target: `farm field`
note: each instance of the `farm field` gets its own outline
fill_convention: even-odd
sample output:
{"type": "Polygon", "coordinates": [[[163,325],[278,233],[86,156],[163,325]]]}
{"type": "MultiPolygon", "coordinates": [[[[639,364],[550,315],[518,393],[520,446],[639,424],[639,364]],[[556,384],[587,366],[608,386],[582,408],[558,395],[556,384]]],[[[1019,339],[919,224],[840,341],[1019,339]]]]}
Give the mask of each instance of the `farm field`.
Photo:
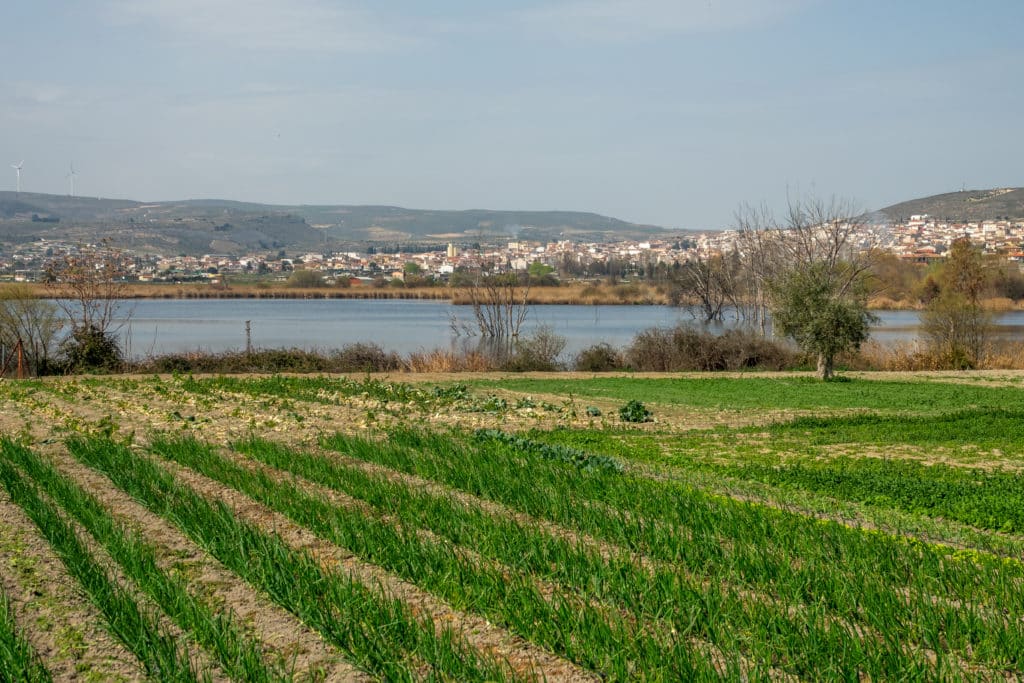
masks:
{"type": "Polygon", "coordinates": [[[99,377],[0,382],[0,670],[19,680],[453,681],[800,680],[1020,680],[1024,669],[1024,373],[853,374],[828,384],[796,374],[639,376],[497,375],[311,377],[99,377]]]}

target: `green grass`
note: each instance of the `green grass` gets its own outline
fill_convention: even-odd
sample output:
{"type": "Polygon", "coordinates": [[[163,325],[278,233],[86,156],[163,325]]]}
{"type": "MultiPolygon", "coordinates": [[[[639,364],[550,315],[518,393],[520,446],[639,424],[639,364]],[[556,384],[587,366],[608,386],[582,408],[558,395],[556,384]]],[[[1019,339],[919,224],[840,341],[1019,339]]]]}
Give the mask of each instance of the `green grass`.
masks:
{"type": "Polygon", "coordinates": [[[747,428],[744,432],[767,431],[773,439],[786,439],[811,446],[847,443],[888,445],[901,444],[924,447],[959,447],[966,444],[985,449],[999,448],[1005,455],[1024,454],[1024,441],[1019,432],[1024,420],[1024,410],[1009,410],[1002,408],[985,408],[981,409],[960,410],[928,416],[897,416],[870,414],[836,417],[804,417],[758,429],[747,428]]]}
{"type": "Polygon", "coordinates": [[[1000,408],[1008,410],[1024,410],[1024,391],[1016,387],[982,386],[934,381],[898,381],[857,379],[841,382],[822,382],[811,377],[698,377],[643,379],[627,377],[604,377],[591,379],[557,378],[507,378],[466,382],[472,387],[511,390],[536,394],[554,394],[584,398],[601,398],[623,402],[634,400],[656,405],[677,405],[708,409],[740,410],[759,409],[831,410],[860,409],[926,414],[942,413],[954,408],[1000,408]]]}
{"type": "Polygon", "coordinates": [[[38,654],[26,639],[23,630],[16,624],[9,600],[7,595],[0,591],[0,670],[6,680],[30,683],[43,683],[51,681],[52,677],[43,664],[38,654]]]}
{"type": "Polygon", "coordinates": [[[866,457],[848,454],[852,448],[864,452],[870,445],[876,454],[885,455],[890,447],[908,447],[922,459],[941,450],[943,459],[963,465],[994,459],[996,464],[1017,462],[1024,453],[1024,439],[1018,434],[1024,413],[997,409],[974,409],[929,416],[903,416],[866,414],[832,417],[803,417],[770,425],[735,429],[723,427],[675,434],[639,433],[626,430],[533,430],[529,435],[537,442],[582,448],[622,459],[680,467],[690,471],[706,471],[780,487],[805,489],[839,499],[954,520],[983,529],[1017,533],[1024,531],[1024,473],[1009,471],[924,463],[911,457],[866,457]],[[830,449],[841,445],[839,453],[830,449]]]}
{"type": "Polygon", "coordinates": [[[942,465],[924,465],[919,462],[897,459],[837,457],[824,461],[809,459],[791,460],[781,467],[752,463],[723,466],[721,470],[733,476],[754,480],[777,486],[791,486],[880,507],[893,507],[924,515],[952,519],[980,528],[1009,532],[1024,532],[1024,474],[1015,472],[989,471],[942,465]]]}

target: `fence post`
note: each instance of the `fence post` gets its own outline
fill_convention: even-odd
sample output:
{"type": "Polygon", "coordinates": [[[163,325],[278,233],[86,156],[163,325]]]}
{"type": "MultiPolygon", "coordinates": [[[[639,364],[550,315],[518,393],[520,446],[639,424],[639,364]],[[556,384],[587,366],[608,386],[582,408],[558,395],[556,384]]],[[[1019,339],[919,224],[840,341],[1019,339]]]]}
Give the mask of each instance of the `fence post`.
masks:
{"type": "Polygon", "coordinates": [[[20,338],[17,343],[17,379],[25,379],[24,357],[23,350],[23,344],[20,338]]]}

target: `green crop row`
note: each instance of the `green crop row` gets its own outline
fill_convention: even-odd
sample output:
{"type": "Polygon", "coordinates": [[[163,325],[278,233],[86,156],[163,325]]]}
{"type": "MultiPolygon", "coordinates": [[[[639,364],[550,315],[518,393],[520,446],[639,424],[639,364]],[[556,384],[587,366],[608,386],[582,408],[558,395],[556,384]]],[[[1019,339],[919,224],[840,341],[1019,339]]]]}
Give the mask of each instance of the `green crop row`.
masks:
{"type": "Polygon", "coordinates": [[[366,473],[362,469],[258,439],[235,443],[236,448],[261,462],[365,501],[405,526],[421,526],[457,544],[549,582],[555,582],[589,600],[608,600],[630,613],[633,620],[649,629],[662,622],[684,637],[698,637],[712,642],[725,653],[742,652],[751,661],[787,669],[798,675],[812,676],[823,670],[845,671],[848,675],[861,670],[881,678],[928,671],[924,658],[899,648],[892,652],[891,643],[866,645],[847,629],[836,628],[826,609],[816,604],[795,614],[788,614],[787,605],[770,600],[750,600],[716,583],[705,585],[693,582],[675,565],[659,565],[646,570],[621,551],[606,558],[598,549],[550,534],[538,525],[528,525],[469,506],[448,496],[427,493],[416,487],[366,473]],[[818,637],[809,641],[806,633],[817,632],[818,637]]]}
{"type": "Polygon", "coordinates": [[[558,445],[552,445],[521,437],[494,429],[479,429],[474,434],[474,439],[480,443],[496,442],[504,444],[515,449],[525,456],[533,456],[549,460],[569,463],[584,470],[596,470],[600,469],[616,472],[622,472],[624,468],[620,462],[607,456],[595,455],[581,450],[558,445]]]}
{"type": "Polygon", "coordinates": [[[187,653],[180,649],[174,637],[159,626],[156,616],[141,608],[129,592],[116,583],[87,549],[71,526],[62,518],[53,505],[42,498],[36,487],[26,481],[5,458],[0,458],[0,477],[12,500],[21,507],[32,520],[60,558],[71,576],[76,579],[104,617],[109,628],[141,662],[148,675],[157,680],[186,682],[200,680],[187,653]]]}
{"type": "Polygon", "coordinates": [[[22,681],[26,683],[47,683],[53,679],[45,667],[38,654],[24,636],[22,631],[15,622],[8,596],[0,590],[0,670],[6,679],[12,681],[22,681]]]}
{"type": "Polygon", "coordinates": [[[415,618],[400,600],[387,598],[340,572],[325,570],[318,559],[306,552],[291,549],[275,534],[238,519],[224,503],[208,501],[148,458],[141,456],[125,445],[101,438],[69,440],[68,446],[75,458],[107,475],[117,485],[155,513],[165,517],[224,564],[323,635],[326,640],[349,654],[357,665],[389,681],[411,681],[424,663],[436,677],[470,681],[504,680],[510,677],[506,667],[471,649],[450,628],[437,631],[429,619],[415,618]]]}
{"type": "Polygon", "coordinates": [[[265,665],[259,644],[246,637],[235,625],[229,613],[218,613],[189,593],[185,579],[166,572],[158,566],[155,548],[146,542],[139,532],[128,530],[116,521],[99,501],[30,450],[18,444],[3,439],[0,443],[2,456],[19,467],[53,500],[80,523],[104,548],[129,579],[156,602],[172,620],[204,647],[215,654],[225,673],[237,680],[252,681],[283,680],[290,677],[280,668],[265,665]]]}
{"type": "MultiPolygon", "coordinates": [[[[532,576],[465,556],[443,543],[423,538],[415,529],[397,526],[356,509],[337,506],[272,473],[251,470],[233,462],[208,445],[189,439],[157,439],[150,445],[153,450],[208,477],[240,491],[307,528],[319,536],[438,595],[457,608],[478,612],[504,625],[525,638],[565,656],[611,680],[630,680],[637,669],[651,680],[717,678],[718,674],[688,642],[674,637],[657,637],[631,624],[615,612],[592,605],[574,595],[557,592],[547,598],[541,594],[532,576]]],[[[736,661],[730,662],[730,672],[738,672],[736,661]]]]}
{"type": "Polygon", "coordinates": [[[765,431],[774,439],[792,439],[808,445],[826,445],[844,443],[879,444],[904,444],[927,447],[939,446],[956,447],[966,444],[984,448],[998,448],[1007,454],[1024,452],[1024,441],[1019,434],[1019,427],[1024,417],[1024,410],[1011,410],[987,407],[925,416],[903,416],[864,414],[835,417],[803,417],[753,430],[749,428],[741,431],[765,431]]]}
{"type": "Polygon", "coordinates": [[[1018,472],[943,465],[926,465],[908,458],[853,457],[829,454],[822,446],[852,443],[886,445],[903,444],[922,447],[946,446],[954,459],[960,452],[956,447],[971,444],[964,460],[975,459],[977,447],[998,448],[999,458],[1017,454],[1024,450],[1024,441],[1017,435],[1024,413],[999,410],[972,410],[927,417],[884,416],[875,414],[822,418],[800,418],[763,427],[693,431],[679,436],[660,436],[675,454],[671,457],[662,456],[655,436],[622,432],[610,433],[594,430],[530,431],[530,439],[557,447],[581,444],[596,452],[662,462],[668,461],[688,471],[704,471],[775,486],[795,487],[845,500],[961,522],[978,528],[1017,533],[1024,531],[1024,475],[1018,472]]]}
{"type": "Polygon", "coordinates": [[[865,532],[764,507],[709,496],[679,483],[583,472],[552,463],[524,460],[516,453],[502,447],[469,448],[454,438],[407,431],[395,431],[387,444],[338,435],[324,443],[346,454],[439,482],[583,532],[662,561],[675,563],[712,582],[729,581],[777,597],[783,602],[822,606],[841,618],[861,622],[881,633],[898,633],[903,640],[918,641],[943,652],[954,650],[994,663],[1019,661],[1023,638],[1018,624],[1005,622],[996,606],[1020,611],[1021,568],[983,555],[958,560],[951,551],[872,532],[865,532]],[[964,604],[958,608],[947,600],[959,600],[964,604]]]}
{"type": "Polygon", "coordinates": [[[781,466],[769,466],[754,463],[720,467],[721,471],[740,478],[757,480],[772,485],[793,486],[845,499],[883,507],[894,507],[921,514],[952,519],[981,528],[1010,532],[1024,532],[1024,474],[1016,472],[994,471],[948,466],[943,464],[927,465],[914,461],[894,459],[837,457],[824,461],[804,459],[781,466]]]}

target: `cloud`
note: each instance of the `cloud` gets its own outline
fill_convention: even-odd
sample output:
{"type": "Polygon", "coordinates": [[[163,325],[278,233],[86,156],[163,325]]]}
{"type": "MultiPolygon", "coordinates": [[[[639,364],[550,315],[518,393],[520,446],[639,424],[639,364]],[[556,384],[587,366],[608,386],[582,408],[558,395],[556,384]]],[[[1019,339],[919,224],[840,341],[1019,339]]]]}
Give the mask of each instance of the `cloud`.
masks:
{"type": "Polygon", "coordinates": [[[113,23],[124,25],[150,25],[174,39],[188,42],[224,45],[233,49],[326,52],[361,52],[389,50],[414,41],[409,35],[393,30],[371,13],[348,6],[344,3],[321,0],[106,0],[106,17],[113,23]]]}
{"type": "Polygon", "coordinates": [[[807,4],[809,0],[563,0],[521,12],[518,18],[533,30],[562,37],[603,42],[629,42],[677,34],[706,33],[741,29],[773,21],[807,4]]]}

